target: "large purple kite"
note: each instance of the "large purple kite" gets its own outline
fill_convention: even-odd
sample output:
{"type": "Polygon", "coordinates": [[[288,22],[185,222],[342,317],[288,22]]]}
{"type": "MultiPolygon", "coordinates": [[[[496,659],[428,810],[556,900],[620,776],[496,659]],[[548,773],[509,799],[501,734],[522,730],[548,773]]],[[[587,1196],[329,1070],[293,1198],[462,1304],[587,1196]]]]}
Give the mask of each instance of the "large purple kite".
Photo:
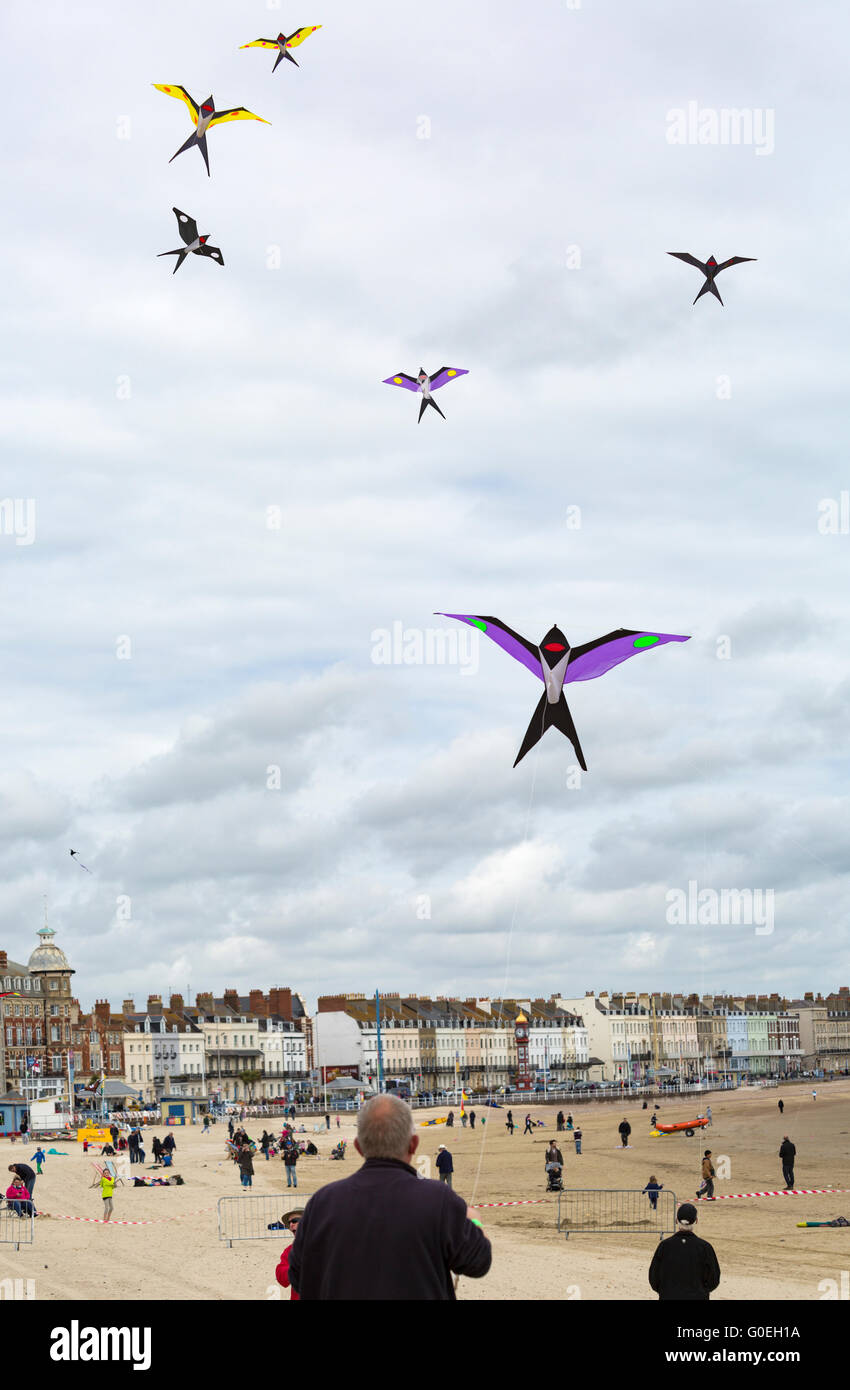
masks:
{"type": "Polygon", "coordinates": [[[426,408],[430,405],[445,419],[442,411],[433,399],[432,392],[458,377],[469,373],[467,369],[460,369],[444,367],[430,377],[422,367],[417,377],[400,372],[384,380],[384,384],[392,384],[422,394],[423,398],[420,407],[418,419],[420,422],[426,408]]]}
{"type": "Polygon", "coordinates": [[[532,717],[514,766],[524,757],[550,726],[556,727],[571,741],[582,770],[588,770],[563,690],[566,684],[597,678],[622,662],[646,649],[670,642],[685,642],[690,636],[654,633],[620,628],[580,646],[571,647],[563,633],[554,625],[537,646],[494,617],[441,613],[479,629],[544,682],[544,693],[532,717]]]}

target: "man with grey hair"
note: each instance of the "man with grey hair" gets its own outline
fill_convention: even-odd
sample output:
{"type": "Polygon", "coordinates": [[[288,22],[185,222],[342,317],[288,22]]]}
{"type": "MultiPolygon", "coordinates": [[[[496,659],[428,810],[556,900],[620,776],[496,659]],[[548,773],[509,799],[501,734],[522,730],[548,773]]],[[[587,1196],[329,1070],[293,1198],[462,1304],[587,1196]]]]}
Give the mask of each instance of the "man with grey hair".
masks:
{"type": "Polygon", "coordinates": [[[394,1095],[382,1094],[368,1100],[359,1113],[355,1148],[366,1161],[352,1177],[328,1184],[312,1196],[299,1225],[290,1260],[289,1277],[301,1300],[421,1300],[446,1301],[455,1299],[452,1274],[480,1278],[491,1268],[492,1252],[476,1212],[446,1185],[432,1180],[420,1181],[412,1160],[419,1143],[410,1107],[394,1095]]]}

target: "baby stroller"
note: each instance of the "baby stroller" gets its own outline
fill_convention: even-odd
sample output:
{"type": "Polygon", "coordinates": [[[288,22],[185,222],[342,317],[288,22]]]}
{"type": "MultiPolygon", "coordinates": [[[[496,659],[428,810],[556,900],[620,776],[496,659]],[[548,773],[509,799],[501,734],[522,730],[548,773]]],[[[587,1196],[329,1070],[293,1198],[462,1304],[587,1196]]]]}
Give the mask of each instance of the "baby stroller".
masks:
{"type": "Polygon", "coordinates": [[[331,1160],[344,1160],[346,1145],[345,1141],[339,1141],[331,1152],[330,1156],[331,1160]]]}
{"type": "Polygon", "coordinates": [[[546,1163],[547,1183],[546,1192],[563,1192],[562,1171],[561,1165],[555,1162],[546,1163]]]}

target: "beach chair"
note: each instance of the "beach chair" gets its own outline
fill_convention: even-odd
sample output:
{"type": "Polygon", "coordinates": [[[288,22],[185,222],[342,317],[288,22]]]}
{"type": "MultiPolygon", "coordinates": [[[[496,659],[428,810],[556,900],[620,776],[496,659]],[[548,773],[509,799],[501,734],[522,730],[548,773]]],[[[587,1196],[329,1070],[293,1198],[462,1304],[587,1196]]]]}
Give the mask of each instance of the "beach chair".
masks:
{"type": "Polygon", "coordinates": [[[110,1160],[106,1160],[103,1165],[93,1162],[91,1164],[95,1174],[90,1185],[92,1187],[99,1186],[101,1179],[104,1175],[114,1178],[116,1185],[126,1185],[124,1177],[118,1172],[114,1163],[110,1160]]]}

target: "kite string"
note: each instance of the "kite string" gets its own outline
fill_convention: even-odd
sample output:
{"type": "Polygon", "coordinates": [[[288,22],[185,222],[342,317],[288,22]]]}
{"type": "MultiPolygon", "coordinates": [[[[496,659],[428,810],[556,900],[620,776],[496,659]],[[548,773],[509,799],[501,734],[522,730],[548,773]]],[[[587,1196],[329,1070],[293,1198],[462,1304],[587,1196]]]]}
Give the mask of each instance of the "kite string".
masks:
{"type": "MultiPolygon", "coordinates": [[[[512,941],[518,908],[521,886],[518,882],[513,909],[506,950],[505,978],[503,987],[502,1002],[504,999],[509,976],[512,941]]],[[[540,745],[535,756],[529,800],[526,815],[524,833],[520,848],[522,850],[527,842],[531,814],[534,798],[540,745]]],[[[487,1126],[483,1124],[478,1162],[471,1199],[468,1205],[474,1207],[478,1189],[486,1142],[487,1126]]],[[[458,1287],[460,1276],[456,1275],[454,1283],[455,1293],[458,1287]]]]}

